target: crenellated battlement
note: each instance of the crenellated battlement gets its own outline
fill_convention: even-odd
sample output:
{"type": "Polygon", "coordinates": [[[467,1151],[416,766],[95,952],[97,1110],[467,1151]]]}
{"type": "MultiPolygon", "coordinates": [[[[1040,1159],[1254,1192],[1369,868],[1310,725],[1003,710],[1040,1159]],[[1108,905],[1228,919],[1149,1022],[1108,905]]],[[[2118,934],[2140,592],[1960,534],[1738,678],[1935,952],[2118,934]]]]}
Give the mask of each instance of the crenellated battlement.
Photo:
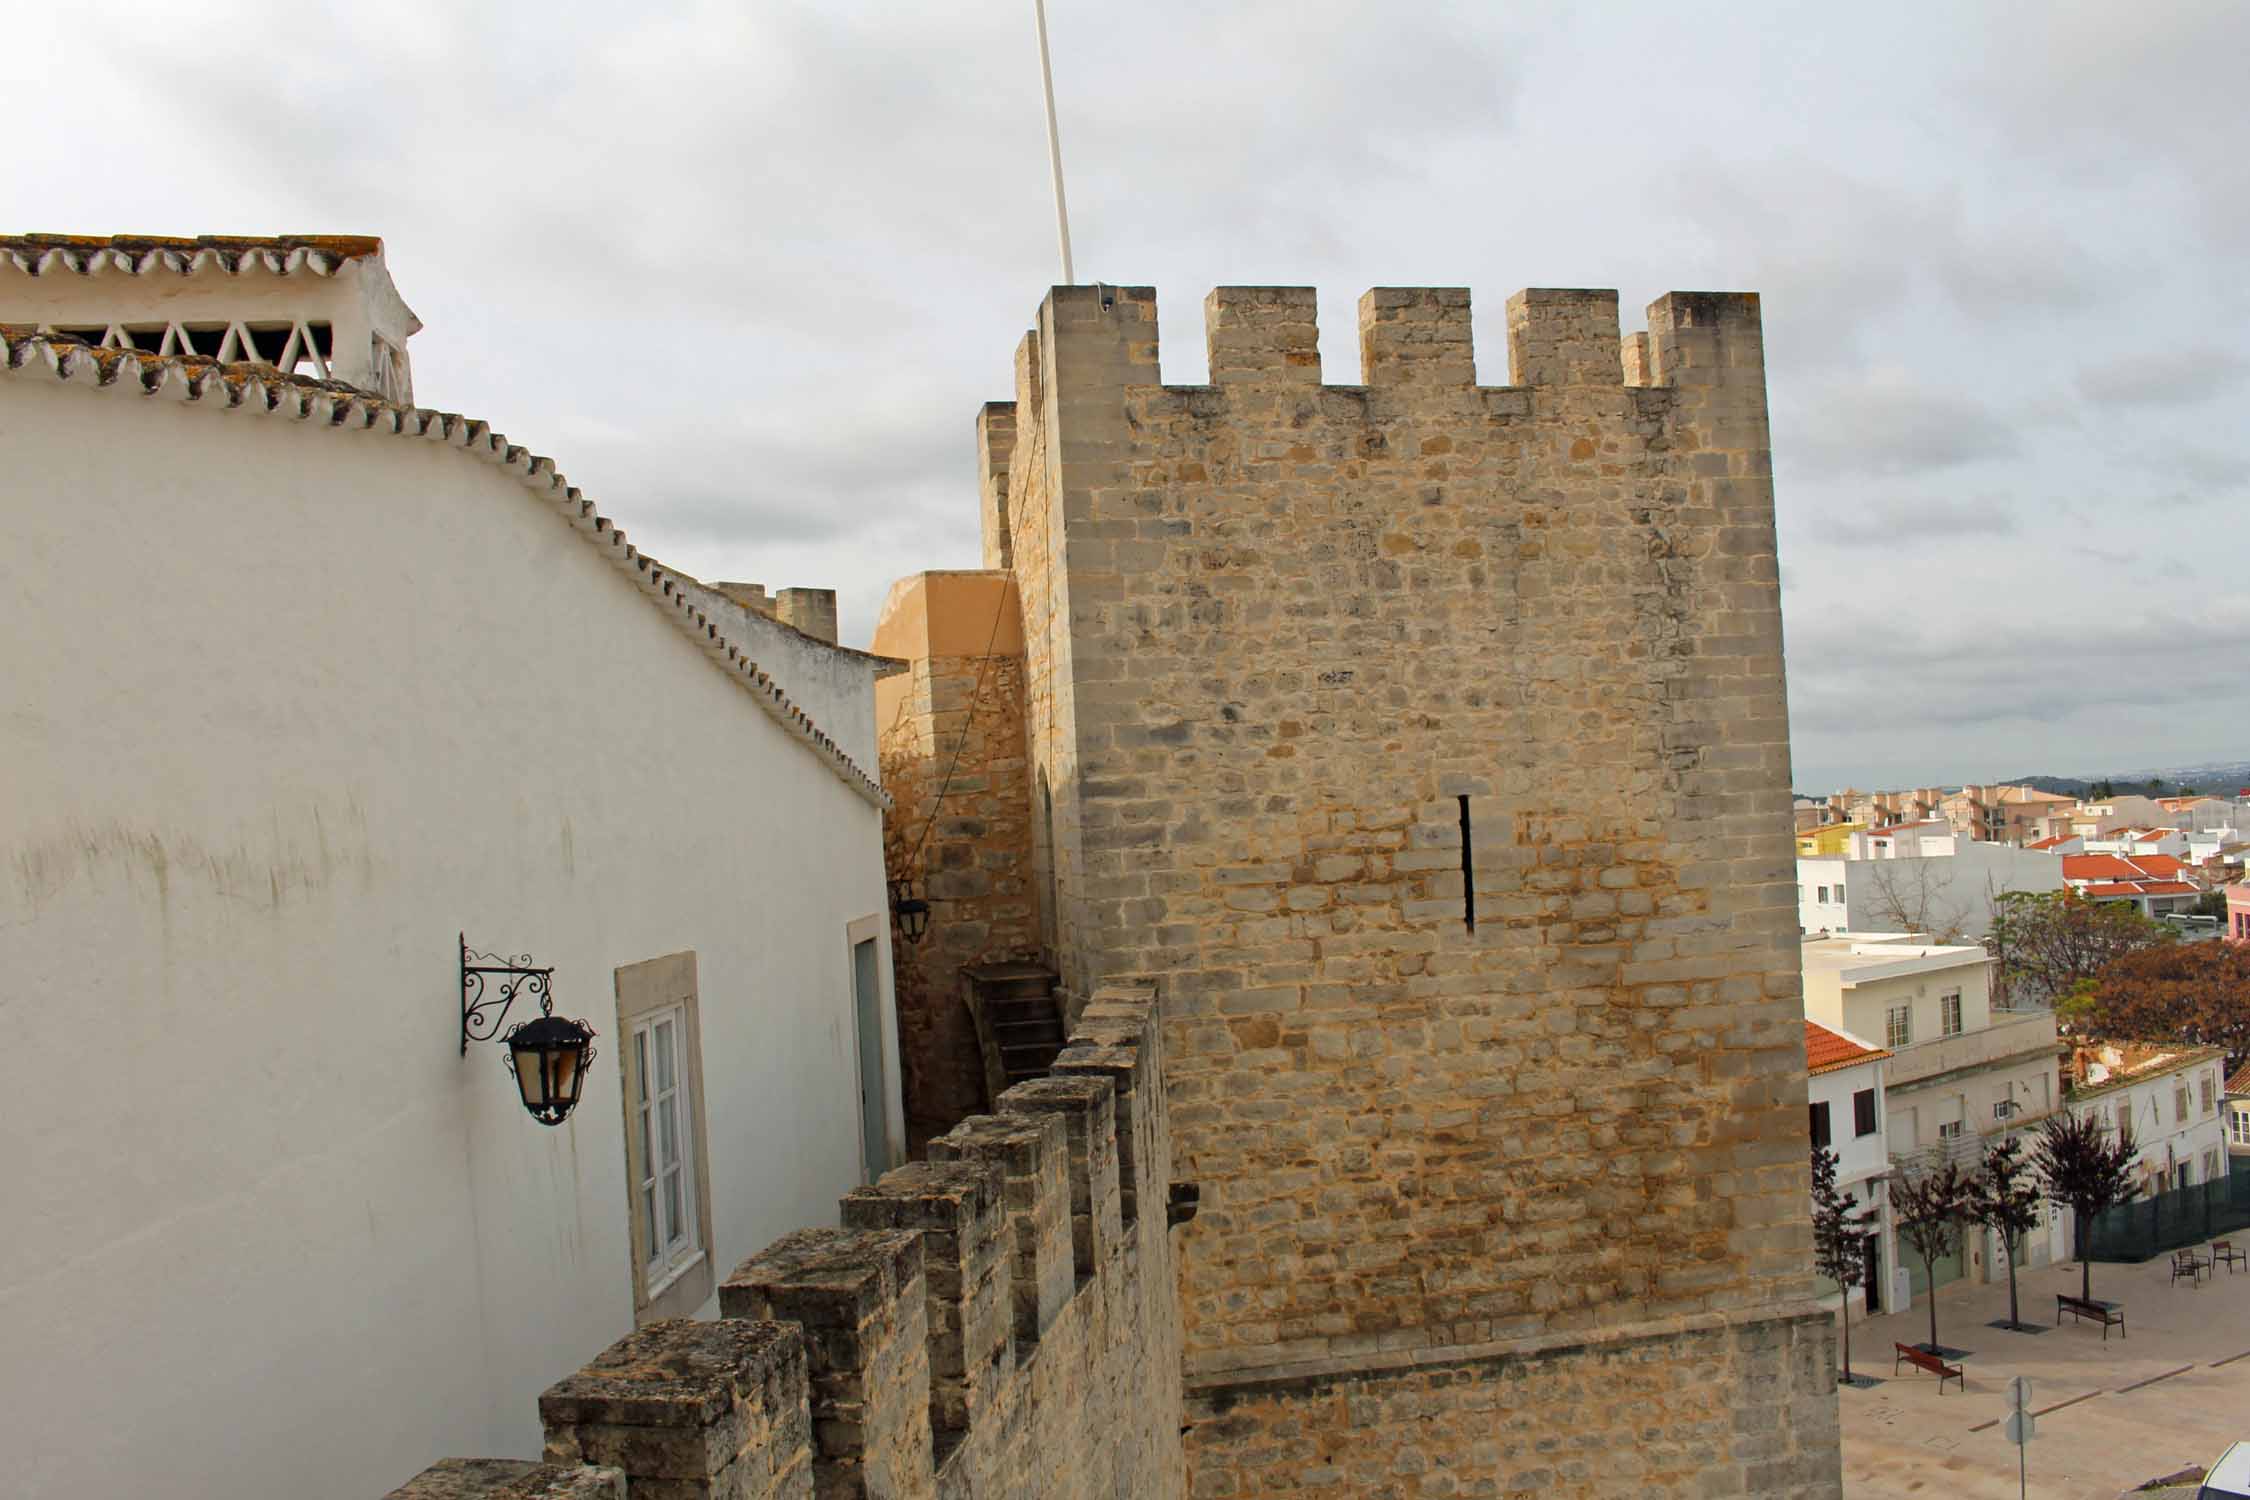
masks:
{"type": "MultiPolygon", "coordinates": [[[[1508,380],[1480,382],[1486,388],[1666,386],[1694,364],[1690,332],[1729,329],[1733,366],[1762,365],[1757,295],[1672,292],[1647,307],[1647,330],[1621,335],[1618,294],[1614,290],[1534,288],[1515,293],[1504,306],[1508,380]]],[[[1366,291],[1357,305],[1362,384],[1331,389],[1435,390],[1479,386],[1470,291],[1462,287],[1386,287],[1366,291]]],[[[1203,307],[1210,387],[1321,387],[1317,290],[1310,287],[1220,287],[1207,294],[1203,307]]],[[[1127,365],[1143,367],[1153,379],[1161,343],[1156,295],[1152,287],[1055,287],[1050,302],[1053,334],[1065,339],[1104,327],[1127,344],[1127,365]]],[[[1013,403],[993,403],[985,420],[1005,419],[1005,442],[984,447],[986,483],[1002,468],[1016,432],[1013,403]]],[[[1037,360],[1039,339],[1027,351],[1037,360]]]]}
{"type": "Polygon", "coordinates": [[[392,1500],[450,1495],[461,1474],[545,1485],[525,1495],[608,1493],[571,1487],[574,1466],[607,1465],[586,1482],[668,1495],[757,1500],[773,1497],[1182,1496],[1176,1302],[1164,1215],[1128,1212],[1126,1204],[1161,1203],[1170,1166],[1153,989],[1118,985],[1098,992],[1053,1075],[1009,1088],[994,1115],[972,1117],[930,1146],[930,1160],[902,1166],[841,1199],[841,1226],[794,1231],[742,1263],[719,1287],[719,1321],[667,1320],[646,1325],[541,1397],[547,1467],[449,1463],[420,1476],[392,1500]]]}

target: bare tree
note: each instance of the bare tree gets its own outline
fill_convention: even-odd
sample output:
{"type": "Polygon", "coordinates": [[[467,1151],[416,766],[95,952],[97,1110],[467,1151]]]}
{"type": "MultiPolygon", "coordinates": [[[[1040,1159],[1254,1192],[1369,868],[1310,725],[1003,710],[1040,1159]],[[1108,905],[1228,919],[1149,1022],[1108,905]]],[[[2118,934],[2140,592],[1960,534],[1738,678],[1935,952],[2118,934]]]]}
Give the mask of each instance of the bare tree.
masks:
{"type": "Polygon", "coordinates": [[[1935,872],[1940,860],[1922,856],[1872,861],[1868,865],[1872,913],[1885,930],[1919,932],[1941,943],[1959,942],[1977,913],[1978,897],[1955,893],[1952,883],[1935,872]]]}

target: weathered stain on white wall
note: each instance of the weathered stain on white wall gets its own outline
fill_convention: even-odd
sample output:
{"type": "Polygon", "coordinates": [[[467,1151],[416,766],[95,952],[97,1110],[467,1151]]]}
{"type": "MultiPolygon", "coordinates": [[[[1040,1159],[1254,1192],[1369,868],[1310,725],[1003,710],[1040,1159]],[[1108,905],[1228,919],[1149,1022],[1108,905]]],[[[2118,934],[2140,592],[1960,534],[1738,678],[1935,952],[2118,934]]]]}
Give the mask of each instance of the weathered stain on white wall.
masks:
{"type": "Polygon", "coordinates": [[[722,1272],[791,1227],[824,1220],[859,1175],[847,921],[885,910],[878,811],[759,709],[580,536],[500,469],[436,445],[68,388],[32,376],[0,378],[8,546],[0,549],[0,633],[11,643],[0,749],[0,1061],[0,1409],[9,1412],[11,1495],[381,1493],[445,1453],[534,1454],[536,1393],[632,1326],[614,968],[684,948],[698,952],[717,1264],[722,1272]],[[592,1021],[603,1049],[578,1113],[553,1131],[524,1115],[493,1044],[458,1055],[457,932],[556,967],[556,1010],[592,1021]]]}

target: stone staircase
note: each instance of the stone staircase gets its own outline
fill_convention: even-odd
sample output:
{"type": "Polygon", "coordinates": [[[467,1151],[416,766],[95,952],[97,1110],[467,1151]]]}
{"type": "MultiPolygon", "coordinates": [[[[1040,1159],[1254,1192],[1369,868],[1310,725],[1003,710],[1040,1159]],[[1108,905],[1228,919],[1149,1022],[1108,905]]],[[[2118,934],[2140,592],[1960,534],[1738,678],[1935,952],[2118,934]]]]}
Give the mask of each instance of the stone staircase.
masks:
{"type": "Polygon", "coordinates": [[[984,1063],[989,1101],[1017,1082],[1045,1076],[1065,1042],[1064,1020],[1055,992],[1058,977],[1053,970],[1027,961],[976,966],[963,970],[968,1002],[984,1063]]]}

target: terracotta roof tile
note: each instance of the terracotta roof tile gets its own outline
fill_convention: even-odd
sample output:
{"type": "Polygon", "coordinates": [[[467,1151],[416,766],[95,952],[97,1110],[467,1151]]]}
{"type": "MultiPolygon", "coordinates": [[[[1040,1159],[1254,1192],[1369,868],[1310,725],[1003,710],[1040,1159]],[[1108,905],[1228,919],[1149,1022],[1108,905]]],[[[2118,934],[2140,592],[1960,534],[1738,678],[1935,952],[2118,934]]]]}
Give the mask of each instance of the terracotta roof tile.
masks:
{"type": "Polygon", "coordinates": [[[1808,1074],[1814,1076],[1890,1056],[1888,1051],[1867,1046],[1848,1036],[1806,1019],[1804,1023],[1808,1074]]]}
{"type": "Polygon", "coordinates": [[[244,409],[303,420],[316,427],[411,437],[437,442],[500,466],[538,497],[555,506],[587,543],[629,576],[643,594],[758,706],[811,750],[853,791],[876,806],[889,806],[889,797],[874,780],[676,585],[671,574],[626,541],[622,532],[558,472],[552,460],[511,444],[484,422],[451,413],[401,406],[343,383],[298,377],[272,366],[90,347],[74,337],[44,335],[22,325],[0,324],[0,371],[23,377],[46,376],[92,393],[108,391],[223,410],[244,409]]]}

